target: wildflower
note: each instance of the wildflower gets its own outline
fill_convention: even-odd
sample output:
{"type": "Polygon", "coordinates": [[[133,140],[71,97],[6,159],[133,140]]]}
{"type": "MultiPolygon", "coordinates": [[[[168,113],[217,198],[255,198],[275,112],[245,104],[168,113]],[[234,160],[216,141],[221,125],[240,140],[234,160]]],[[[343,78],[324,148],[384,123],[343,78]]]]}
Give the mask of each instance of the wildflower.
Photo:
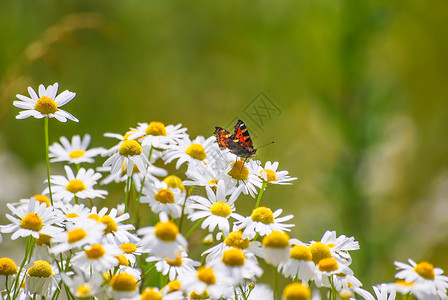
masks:
{"type": "Polygon", "coordinates": [[[103,272],[107,272],[112,268],[118,265],[118,259],[115,257],[120,254],[120,250],[115,246],[111,244],[99,243],[85,246],[83,250],[77,252],[72,259],[72,263],[85,273],[89,273],[92,268],[95,271],[103,272]]]}
{"type": "Polygon", "coordinates": [[[87,134],[82,138],[78,135],[73,136],[71,142],[64,136],[60,137],[60,143],[56,142],[49,147],[49,152],[50,162],[54,162],[67,161],[68,163],[72,163],[77,164],[85,162],[90,163],[94,163],[94,157],[102,153],[105,150],[102,148],[96,148],[88,149],[90,142],[91,138],[89,134],[87,134]]]}
{"type": "Polygon", "coordinates": [[[281,231],[273,231],[269,234],[264,236],[262,243],[265,261],[270,264],[277,266],[281,263],[287,261],[289,256],[289,236],[285,233],[281,231]]]}
{"type": "Polygon", "coordinates": [[[154,213],[159,213],[163,211],[174,218],[180,218],[182,211],[182,205],[185,200],[185,194],[178,188],[169,187],[167,183],[163,181],[156,180],[152,184],[147,186],[143,191],[144,196],[140,198],[140,203],[148,203],[154,213]]]}
{"type": "Polygon", "coordinates": [[[28,295],[28,293],[41,295],[45,297],[50,293],[51,289],[51,285],[54,281],[54,274],[51,265],[45,261],[39,260],[34,262],[33,266],[28,269],[26,273],[25,287],[25,291],[28,295]]]}
{"type": "Polygon", "coordinates": [[[67,90],[58,95],[57,96],[58,88],[58,82],[45,88],[45,86],[41,84],[38,91],[39,97],[36,93],[33,88],[29,87],[28,88],[29,97],[18,94],[16,97],[21,101],[14,101],[12,105],[25,110],[20,112],[16,117],[18,119],[24,119],[29,117],[33,117],[40,119],[45,117],[54,118],[61,122],[65,122],[69,119],[76,122],[80,122],[73,115],[59,108],[71,101],[76,95],[76,94],[67,90]]]}
{"type": "Polygon", "coordinates": [[[123,224],[122,222],[130,218],[129,212],[118,216],[118,211],[116,208],[112,208],[109,214],[107,214],[108,208],[106,207],[102,208],[98,213],[96,207],[93,207],[91,213],[88,218],[90,218],[102,223],[106,226],[104,233],[107,239],[111,243],[126,243],[132,241],[138,241],[138,237],[128,231],[136,229],[132,224],[123,224]]]}
{"type": "Polygon", "coordinates": [[[103,282],[103,277],[98,272],[94,272],[90,275],[85,274],[81,272],[78,268],[74,268],[75,272],[75,276],[70,276],[65,273],[61,273],[61,277],[65,284],[70,290],[70,291],[74,297],[83,299],[86,298],[90,298],[96,296],[101,290],[101,286],[103,282]]]}
{"type": "Polygon", "coordinates": [[[333,257],[327,257],[319,260],[316,266],[315,272],[315,276],[314,280],[318,288],[323,286],[330,287],[330,277],[333,277],[333,275],[343,274],[348,275],[353,275],[353,271],[346,264],[339,262],[333,257]]]}
{"type": "Polygon", "coordinates": [[[265,181],[272,184],[286,185],[293,184],[289,182],[295,180],[298,178],[288,176],[288,171],[277,171],[277,170],[279,163],[277,162],[271,163],[269,160],[267,163],[266,161],[264,168],[260,166],[259,167],[259,176],[265,181]]]}
{"type": "MultiPolygon", "coordinates": [[[[101,174],[96,172],[92,169],[87,170],[82,167],[75,176],[72,170],[69,166],[64,166],[67,177],[60,175],[52,175],[50,178],[52,188],[53,198],[58,201],[69,202],[76,197],[82,199],[88,198],[93,199],[98,197],[101,198],[108,194],[106,190],[98,190],[94,189],[94,185],[96,185],[98,179],[101,178],[101,174]]],[[[43,194],[48,194],[50,189],[46,188],[43,194]]]]}
{"type": "Polygon", "coordinates": [[[207,153],[211,151],[215,137],[212,136],[206,139],[202,136],[198,136],[192,141],[187,137],[180,140],[178,145],[168,145],[164,154],[163,158],[166,164],[171,162],[177,158],[176,169],[186,162],[200,161],[204,161],[207,157],[207,153]]]}
{"type": "Polygon", "coordinates": [[[235,190],[235,194],[241,191],[246,195],[248,194],[254,198],[257,192],[257,188],[261,188],[262,182],[257,172],[258,168],[257,162],[250,160],[246,162],[241,160],[237,160],[229,165],[226,170],[226,180],[230,180],[231,183],[237,186],[242,186],[242,190],[235,190]]]}
{"type": "Polygon", "coordinates": [[[297,278],[306,284],[310,280],[314,277],[314,273],[315,265],[312,260],[312,254],[308,246],[293,238],[291,241],[292,246],[289,251],[289,259],[279,265],[278,269],[282,270],[282,274],[287,277],[291,277],[294,281],[297,278]]]}
{"type": "Polygon", "coordinates": [[[169,145],[174,145],[178,144],[178,141],[187,137],[188,135],[185,133],[187,129],[182,127],[182,124],[173,125],[169,125],[165,126],[162,122],[153,121],[149,123],[139,123],[137,128],[133,129],[133,133],[128,137],[131,139],[141,140],[143,146],[150,146],[161,149],[165,149],[169,145]]]}
{"type": "Polygon", "coordinates": [[[347,237],[344,235],[336,236],[336,231],[326,231],[322,237],[320,242],[328,247],[330,251],[332,256],[338,260],[347,264],[351,264],[351,257],[348,251],[357,250],[360,248],[358,242],[352,237],[347,237]]]}
{"type": "Polygon", "coordinates": [[[111,287],[113,292],[113,299],[125,299],[134,297],[138,295],[138,282],[136,278],[132,275],[126,272],[121,272],[113,276],[110,282],[111,287]]]}
{"type": "Polygon", "coordinates": [[[143,150],[143,149],[140,143],[134,140],[129,140],[125,138],[118,145],[119,147],[117,152],[116,152],[103,163],[103,166],[106,167],[110,166],[111,167],[110,171],[112,175],[122,171],[121,170],[122,166],[126,171],[127,176],[129,176],[133,173],[134,165],[136,166],[140,173],[146,174],[147,166],[149,165],[149,161],[143,150]]]}
{"type": "Polygon", "coordinates": [[[156,261],[156,270],[166,276],[167,274],[170,280],[174,280],[177,276],[181,276],[186,273],[193,271],[195,267],[200,265],[200,263],[195,261],[190,258],[185,250],[181,250],[180,252],[176,252],[175,259],[170,259],[166,257],[162,259],[157,257],[149,257],[145,260],[149,262],[156,261]]]}
{"type": "Polygon", "coordinates": [[[213,299],[228,298],[232,296],[233,292],[230,285],[219,279],[219,275],[216,273],[215,269],[209,266],[201,266],[196,270],[186,273],[182,274],[180,278],[183,287],[187,292],[189,294],[194,293],[200,295],[206,293],[213,299]]]}
{"type": "Polygon", "coordinates": [[[311,292],[309,288],[310,287],[305,286],[300,283],[291,283],[286,286],[283,291],[283,299],[286,300],[307,300],[311,299],[311,292]]]}
{"type": "Polygon", "coordinates": [[[18,267],[17,266],[13,260],[7,257],[3,257],[1,258],[0,259],[0,291],[5,290],[3,289],[8,289],[11,287],[13,280],[11,277],[14,278],[18,271],[18,267]],[[9,281],[8,286],[6,286],[7,279],[8,277],[9,281]]]}
{"type": "Polygon", "coordinates": [[[133,265],[136,263],[136,255],[140,255],[146,252],[142,246],[141,247],[141,242],[139,238],[135,237],[138,239],[136,243],[131,242],[123,243],[119,245],[121,250],[123,251],[123,254],[129,262],[133,265]]]}

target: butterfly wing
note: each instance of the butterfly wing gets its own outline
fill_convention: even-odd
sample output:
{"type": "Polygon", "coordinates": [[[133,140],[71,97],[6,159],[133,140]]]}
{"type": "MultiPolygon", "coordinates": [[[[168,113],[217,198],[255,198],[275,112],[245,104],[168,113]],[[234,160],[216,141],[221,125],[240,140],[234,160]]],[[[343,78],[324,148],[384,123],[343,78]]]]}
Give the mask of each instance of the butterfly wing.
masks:
{"type": "Polygon", "coordinates": [[[229,139],[232,135],[231,133],[224,129],[220,127],[215,127],[215,131],[214,133],[216,137],[217,142],[220,148],[227,148],[229,144],[229,139]]]}
{"type": "Polygon", "coordinates": [[[253,143],[250,136],[245,124],[242,120],[238,120],[237,124],[235,125],[235,129],[234,133],[230,138],[230,139],[244,147],[247,147],[253,149],[253,143]]]}

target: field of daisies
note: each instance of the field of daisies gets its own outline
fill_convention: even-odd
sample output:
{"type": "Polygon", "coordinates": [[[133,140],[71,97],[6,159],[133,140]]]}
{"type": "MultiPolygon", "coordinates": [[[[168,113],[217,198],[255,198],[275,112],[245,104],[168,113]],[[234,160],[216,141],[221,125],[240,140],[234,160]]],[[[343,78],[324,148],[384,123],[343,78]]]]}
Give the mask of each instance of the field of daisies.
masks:
{"type": "Polygon", "coordinates": [[[351,267],[351,251],[362,251],[356,239],[330,230],[312,241],[304,241],[288,234],[294,225],[293,215],[280,209],[273,211],[262,197],[271,185],[283,185],[285,189],[297,179],[281,168],[275,157],[265,162],[252,158],[241,158],[218,146],[216,137],[191,137],[183,124],[169,125],[157,120],[123,129],[124,134],[104,133],[116,143],[112,148],[89,148],[90,135],[63,137],[50,144],[49,127],[54,120],[79,122],[77,118],[61,108],[75,98],[76,94],[66,90],[58,94],[58,83],[48,86],[40,85],[37,92],[31,87],[27,88],[29,95],[18,95],[13,104],[20,109],[17,119],[35,118],[43,120],[47,167],[46,189],[7,205],[9,211],[3,212],[10,223],[0,225],[1,243],[21,239],[26,246],[22,261],[14,261],[8,257],[0,257],[0,299],[258,299],[447,299],[448,278],[442,270],[425,261],[396,262],[396,282],[381,282],[374,286],[364,286],[351,267]],[[107,199],[109,185],[123,186],[122,201],[117,207],[99,207],[94,204],[96,198],[107,199]],[[238,210],[241,198],[254,204],[250,214],[238,210]],[[53,164],[62,164],[66,173],[57,175],[51,172],[53,164]],[[260,282],[259,278],[269,267],[272,278],[267,282],[260,282]],[[186,173],[169,174],[167,169],[178,169],[185,165],[186,173]],[[281,275],[290,282],[285,286],[279,284],[281,275]],[[92,167],[94,162],[102,164],[97,168],[92,167]],[[151,212],[143,216],[142,211],[151,212]]]}

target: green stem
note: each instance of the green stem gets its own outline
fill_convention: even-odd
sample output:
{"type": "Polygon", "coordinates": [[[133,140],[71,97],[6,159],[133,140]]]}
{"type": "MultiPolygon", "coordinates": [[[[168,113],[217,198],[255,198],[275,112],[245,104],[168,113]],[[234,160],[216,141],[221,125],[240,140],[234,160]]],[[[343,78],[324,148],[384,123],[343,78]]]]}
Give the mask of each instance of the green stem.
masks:
{"type": "Polygon", "coordinates": [[[128,176],[126,181],[125,198],[125,213],[127,213],[129,209],[129,205],[130,191],[132,176],[133,175],[129,176],[128,176]]]}
{"type": "Polygon", "coordinates": [[[186,194],[184,202],[182,206],[181,216],[179,220],[179,232],[181,232],[181,227],[182,229],[183,222],[185,215],[185,208],[187,200],[194,188],[195,187],[191,186],[187,188],[187,194],[186,194]]]}
{"type": "Polygon", "coordinates": [[[263,181],[262,186],[259,192],[256,202],[255,208],[258,208],[261,200],[261,198],[266,188],[267,184],[267,182],[265,181],[263,181]]]}
{"type": "MultiPolygon", "coordinates": [[[[13,299],[16,299],[19,294],[18,293],[20,289],[21,283],[19,286],[18,284],[20,279],[20,275],[22,270],[24,266],[28,260],[29,257],[31,257],[31,253],[30,249],[32,248],[31,246],[34,238],[32,236],[28,236],[26,242],[25,256],[24,257],[22,261],[21,265],[17,274],[16,277],[15,281],[13,285],[14,289],[13,299]]],[[[25,279],[25,276],[22,278],[25,279]]]]}
{"type": "Polygon", "coordinates": [[[47,176],[49,192],[49,196],[52,207],[53,205],[53,201],[51,188],[50,175],[50,169],[49,150],[49,120],[48,122],[49,118],[47,117],[44,118],[45,144],[46,161],[47,169],[47,176]]]}
{"type": "Polygon", "coordinates": [[[278,272],[277,267],[274,266],[274,300],[278,300],[279,299],[278,297],[279,293],[278,278],[278,272]]]}
{"type": "Polygon", "coordinates": [[[205,218],[206,217],[202,218],[195,223],[194,225],[187,233],[187,234],[183,237],[188,238],[191,234],[202,222],[205,218]]]}

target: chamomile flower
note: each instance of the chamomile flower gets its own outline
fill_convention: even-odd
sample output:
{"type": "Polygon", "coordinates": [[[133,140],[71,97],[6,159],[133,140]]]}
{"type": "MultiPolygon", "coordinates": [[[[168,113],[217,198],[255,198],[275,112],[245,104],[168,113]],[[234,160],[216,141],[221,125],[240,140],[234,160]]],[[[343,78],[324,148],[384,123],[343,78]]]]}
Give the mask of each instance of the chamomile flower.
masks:
{"type": "Polygon", "coordinates": [[[353,271],[346,264],[339,262],[333,257],[329,257],[322,259],[317,263],[315,271],[315,276],[314,280],[318,288],[323,286],[330,287],[330,277],[333,277],[333,275],[342,274],[349,275],[353,275],[353,271]]]}
{"type": "Polygon", "coordinates": [[[65,122],[69,119],[76,122],[80,122],[73,115],[59,108],[71,101],[77,94],[66,90],[58,95],[57,96],[58,88],[58,82],[45,88],[45,86],[41,84],[38,91],[39,95],[35,92],[33,88],[29,87],[28,88],[29,97],[18,94],[16,97],[21,101],[14,101],[12,105],[25,110],[20,112],[16,117],[18,119],[24,119],[30,117],[40,119],[45,117],[54,118],[61,122],[65,122]]]}
{"type": "Polygon", "coordinates": [[[45,203],[40,204],[39,202],[31,199],[26,208],[16,208],[8,202],[7,206],[14,215],[6,214],[6,216],[12,223],[8,225],[4,225],[0,226],[1,232],[6,233],[13,233],[11,237],[12,240],[22,237],[32,236],[37,239],[39,238],[39,234],[44,234],[49,236],[53,236],[63,230],[60,228],[53,225],[58,223],[62,220],[60,215],[55,212],[53,207],[47,207],[45,203]]]}
{"type": "Polygon", "coordinates": [[[376,297],[376,299],[381,300],[394,300],[397,292],[393,291],[388,292],[388,288],[386,284],[381,284],[379,287],[379,288],[375,286],[372,287],[375,293],[376,297]]]}
{"type": "Polygon", "coordinates": [[[121,243],[119,246],[123,253],[122,253],[129,262],[133,265],[136,263],[136,255],[140,255],[144,253],[149,252],[141,246],[141,240],[137,237],[135,237],[139,239],[135,243],[131,242],[125,243],[121,243]]]}
{"type": "Polygon", "coordinates": [[[283,222],[287,221],[293,218],[293,215],[288,215],[280,218],[280,216],[283,210],[279,209],[273,212],[269,208],[265,207],[258,207],[252,211],[251,216],[245,217],[237,217],[238,221],[234,225],[234,230],[239,230],[243,229],[243,238],[248,237],[251,239],[258,233],[261,237],[262,236],[269,234],[273,231],[290,231],[289,228],[294,226],[294,224],[284,224],[283,222]]]}
{"type": "Polygon", "coordinates": [[[123,224],[122,222],[130,218],[129,212],[118,216],[118,211],[116,208],[112,208],[109,214],[107,214],[108,208],[106,207],[102,208],[98,213],[96,207],[93,207],[91,213],[88,217],[106,225],[106,228],[104,229],[104,233],[106,237],[109,242],[117,244],[126,243],[132,241],[138,241],[138,237],[128,231],[136,229],[132,224],[123,224]]]}
{"type": "MultiPolygon", "coordinates": [[[[82,199],[88,198],[93,199],[98,197],[103,199],[108,193],[104,190],[98,190],[94,189],[94,185],[96,185],[98,179],[101,178],[101,174],[96,172],[92,169],[88,169],[80,168],[76,176],[74,174],[72,170],[69,166],[65,166],[65,169],[67,177],[60,175],[52,175],[50,178],[51,185],[52,187],[53,199],[57,201],[69,202],[76,197],[82,199]]],[[[43,194],[48,194],[50,189],[46,188],[43,194]]]]}
{"type": "Polygon", "coordinates": [[[187,217],[193,221],[203,219],[201,226],[203,229],[207,228],[211,232],[213,232],[217,226],[227,237],[230,230],[229,218],[239,219],[244,218],[235,212],[235,208],[234,204],[237,199],[237,193],[233,193],[228,200],[226,197],[229,191],[228,191],[223,180],[220,180],[217,185],[216,194],[214,193],[211,187],[205,186],[208,199],[201,196],[193,196],[189,199],[194,202],[189,207],[195,210],[187,217]]]}
{"type": "Polygon", "coordinates": [[[188,136],[186,133],[187,129],[182,127],[182,124],[173,125],[169,125],[165,126],[162,122],[154,121],[148,123],[139,123],[137,128],[133,128],[133,133],[129,137],[129,139],[142,139],[142,146],[150,146],[161,149],[165,149],[169,144],[173,145],[177,144],[179,140],[186,138],[188,136]]]}
{"type": "Polygon", "coordinates": [[[128,272],[119,272],[113,276],[110,282],[110,287],[111,285],[113,295],[112,299],[131,299],[134,297],[138,296],[138,282],[139,278],[137,278],[132,274],[128,272]]]}
{"type": "Polygon", "coordinates": [[[259,175],[264,181],[272,184],[287,185],[292,184],[290,181],[296,180],[298,178],[288,176],[288,171],[277,171],[279,163],[277,162],[272,163],[268,160],[265,164],[264,169],[260,164],[259,169],[259,175]]]}
{"type": "Polygon", "coordinates": [[[159,213],[163,211],[174,218],[180,218],[182,211],[182,205],[185,200],[185,194],[180,190],[182,189],[169,187],[166,182],[157,180],[143,188],[143,194],[145,195],[140,198],[140,203],[148,203],[154,213],[159,213]]]}
{"type": "Polygon", "coordinates": [[[272,265],[277,266],[281,263],[287,261],[289,257],[289,236],[285,232],[279,231],[273,231],[269,234],[264,236],[262,241],[263,257],[267,263],[272,265]]]}
{"type": "Polygon", "coordinates": [[[172,282],[177,276],[181,276],[186,273],[194,271],[194,267],[200,266],[200,263],[195,261],[188,257],[188,255],[185,250],[181,250],[180,252],[176,252],[175,259],[170,259],[166,257],[162,259],[158,257],[149,257],[145,260],[149,262],[156,261],[156,267],[157,271],[161,273],[165,276],[167,275],[172,282]]]}
{"type": "Polygon", "coordinates": [[[407,282],[413,282],[417,284],[422,284],[426,285],[426,290],[428,294],[438,295],[441,299],[448,299],[447,293],[448,285],[448,277],[443,275],[443,270],[434,266],[428,262],[424,261],[417,263],[411,259],[408,259],[409,265],[401,262],[395,262],[395,266],[397,267],[398,271],[395,275],[396,278],[403,279],[407,282]]]}
{"type": "Polygon", "coordinates": [[[156,287],[146,287],[142,292],[135,300],[155,299],[162,300],[184,300],[185,298],[181,290],[173,291],[169,291],[169,289],[165,288],[162,290],[160,290],[156,287]]]}
{"type": "Polygon", "coordinates": [[[103,163],[103,166],[106,167],[110,166],[112,168],[110,170],[111,174],[115,174],[121,172],[122,167],[126,172],[127,176],[130,176],[133,172],[135,165],[140,173],[146,174],[146,171],[149,164],[149,160],[145,154],[141,145],[138,141],[126,139],[124,138],[118,145],[118,151],[116,152],[103,163]]]}
{"type": "Polygon", "coordinates": [[[72,264],[80,268],[84,273],[88,274],[92,270],[100,272],[107,272],[112,268],[118,265],[119,261],[116,256],[120,254],[120,250],[114,245],[105,243],[98,243],[85,246],[83,250],[77,252],[72,259],[72,264]]]}
{"type": "Polygon", "coordinates": [[[45,297],[51,293],[53,283],[55,283],[54,275],[52,266],[46,261],[38,260],[33,262],[33,265],[26,271],[25,289],[25,293],[30,294],[40,295],[45,297]]]}
{"type": "Polygon", "coordinates": [[[262,182],[257,172],[258,168],[257,162],[250,160],[245,162],[241,160],[230,163],[226,170],[226,180],[230,181],[231,184],[235,184],[237,186],[242,186],[242,190],[235,190],[235,194],[236,192],[241,191],[246,195],[248,194],[254,198],[257,193],[257,188],[261,188],[262,182]]]}
{"type": "Polygon", "coordinates": [[[101,290],[101,286],[103,282],[103,278],[100,273],[94,272],[90,275],[89,273],[85,274],[81,272],[78,268],[74,268],[75,272],[75,276],[70,276],[65,273],[61,273],[61,277],[65,284],[70,290],[73,296],[80,299],[89,298],[96,296],[101,290]]]}
{"type": "Polygon", "coordinates": [[[164,213],[160,213],[160,221],[155,226],[139,228],[137,232],[139,235],[143,236],[141,241],[142,245],[145,249],[148,249],[151,254],[160,258],[168,257],[168,259],[174,260],[176,257],[176,252],[183,248],[187,250],[187,240],[179,233],[179,229],[176,224],[168,220],[168,216],[164,213]]]}
{"type": "Polygon", "coordinates": [[[77,164],[85,162],[90,163],[94,163],[94,157],[102,153],[106,149],[100,148],[96,148],[88,149],[91,139],[90,135],[86,134],[82,139],[79,135],[72,136],[71,142],[64,136],[60,137],[60,143],[56,142],[49,147],[49,152],[50,162],[54,162],[67,161],[68,163],[72,163],[77,164]]]}
{"type": "Polygon", "coordinates": [[[213,147],[217,147],[214,144],[215,138],[216,137],[212,136],[206,139],[201,136],[197,136],[192,142],[188,136],[178,141],[179,145],[168,145],[165,151],[163,158],[166,164],[171,162],[176,159],[178,159],[176,163],[176,169],[179,169],[180,166],[186,162],[202,161],[206,161],[207,157],[207,153],[210,153],[213,147]]]}
{"type": "Polygon", "coordinates": [[[351,257],[348,251],[357,250],[360,248],[358,242],[352,237],[347,237],[344,235],[336,236],[336,231],[326,231],[322,237],[320,242],[328,246],[331,252],[332,256],[339,260],[348,264],[352,263],[351,262],[351,257]]]}
{"type": "MultiPolygon", "coordinates": [[[[189,179],[184,181],[183,184],[186,186],[209,186],[213,188],[216,188],[218,181],[223,180],[226,175],[225,171],[226,165],[221,168],[217,169],[213,165],[209,163],[205,164],[201,162],[192,162],[188,165],[188,169],[185,174],[189,179]]],[[[234,182],[232,182],[233,185],[229,184],[227,185],[228,189],[232,188],[237,184],[234,182]]],[[[229,180],[225,183],[232,183],[229,180]]]]}
{"type": "Polygon", "coordinates": [[[291,277],[293,280],[298,279],[306,285],[314,276],[315,265],[312,260],[312,255],[310,250],[308,246],[296,239],[291,239],[291,248],[289,251],[289,260],[281,263],[278,268],[279,271],[282,271],[282,274],[287,277],[291,277]]]}
{"type": "Polygon", "coordinates": [[[197,295],[201,295],[206,293],[212,299],[228,298],[232,296],[233,292],[231,286],[220,279],[214,268],[209,266],[201,266],[196,270],[183,274],[180,278],[183,287],[187,292],[190,296],[193,292],[197,295]]]}
{"type": "Polygon", "coordinates": [[[79,219],[83,219],[88,217],[91,212],[91,209],[87,207],[83,204],[75,204],[59,202],[55,202],[55,207],[61,211],[65,217],[65,221],[73,223],[78,222],[79,219]]]}

